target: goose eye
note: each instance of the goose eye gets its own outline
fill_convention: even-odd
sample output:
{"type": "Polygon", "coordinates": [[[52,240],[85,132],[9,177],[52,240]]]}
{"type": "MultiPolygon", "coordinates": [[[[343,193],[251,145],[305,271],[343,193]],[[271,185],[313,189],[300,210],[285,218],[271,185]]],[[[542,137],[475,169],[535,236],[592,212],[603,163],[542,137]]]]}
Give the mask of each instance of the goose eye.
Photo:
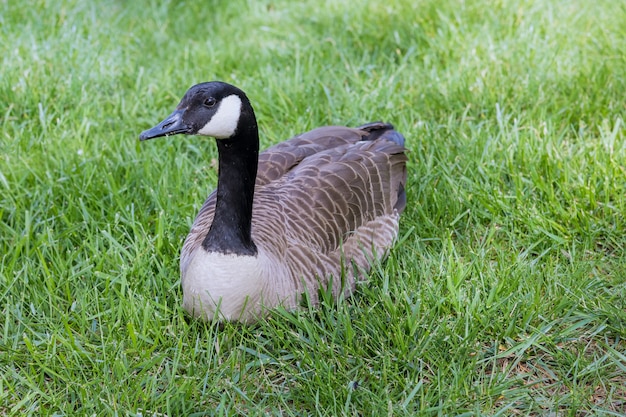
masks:
{"type": "Polygon", "coordinates": [[[206,99],[205,100],[203,104],[207,107],[212,107],[216,104],[216,100],[214,97],[210,97],[206,99]]]}

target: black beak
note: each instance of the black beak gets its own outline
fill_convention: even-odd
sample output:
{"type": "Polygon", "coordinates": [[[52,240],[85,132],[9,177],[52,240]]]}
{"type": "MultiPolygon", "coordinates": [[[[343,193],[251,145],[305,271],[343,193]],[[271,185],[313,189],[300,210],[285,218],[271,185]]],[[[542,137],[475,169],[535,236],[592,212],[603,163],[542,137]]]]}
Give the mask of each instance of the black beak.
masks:
{"type": "Polygon", "coordinates": [[[165,119],[153,128],[143,131],[138,138],[142,141],[164,136],[186,133],[190,132],[190,127],[183,122],[183,117],[184,109],[177,109],[165,119]]]}

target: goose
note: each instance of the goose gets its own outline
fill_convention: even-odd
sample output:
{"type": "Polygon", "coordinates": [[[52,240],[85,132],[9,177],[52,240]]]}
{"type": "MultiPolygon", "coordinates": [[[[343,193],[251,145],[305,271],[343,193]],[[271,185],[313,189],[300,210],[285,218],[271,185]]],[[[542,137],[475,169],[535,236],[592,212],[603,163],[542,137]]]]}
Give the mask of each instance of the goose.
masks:
{"type": "Polygon", "coordinates": [[[140,141],[178,134],[212,137],[216,139],[219,159],[217,187],[204,202],[182,247],[180,265],[183,307],[191,316],[205,320],[255,322],[280,305],[291,311],[302,305],[302,297],[306,294],[313,305],[319,303],[319,290],[332,291],[333,297],[352,295],[357,281],[364,280],[374,263],[384,260],[398,236],[399,218],[406,205],[406,158],[403,136],[390,124],[375,121],[355,128],[336,126],[319,127],[268,148],[259,154],[259,136],[256,117],[249,99],[241,89],[223,82],[215,81],[194,85],[187,91],[174,111],[157,125],[140,133],[140,141]]]}

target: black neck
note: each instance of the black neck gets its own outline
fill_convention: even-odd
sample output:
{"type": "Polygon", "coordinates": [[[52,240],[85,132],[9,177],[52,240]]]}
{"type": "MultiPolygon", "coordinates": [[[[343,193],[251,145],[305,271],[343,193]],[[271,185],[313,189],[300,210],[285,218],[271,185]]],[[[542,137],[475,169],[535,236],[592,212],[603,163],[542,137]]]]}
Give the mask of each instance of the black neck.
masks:
{"type": "Polygon", "coordinates": [[[219,158],[219,164],[216,207],[213,221],[207,235],[202,243],[202,247],[209,252],[217,252],[225,254],[248,255],[256,255],[257,250],[251,236],[252,207],[258,162],[258,153],[259,145],[257,124],[251,107],[249,111],[242,111],[237,131],[234,137],[226,139],[217,139],[219,158]]]}

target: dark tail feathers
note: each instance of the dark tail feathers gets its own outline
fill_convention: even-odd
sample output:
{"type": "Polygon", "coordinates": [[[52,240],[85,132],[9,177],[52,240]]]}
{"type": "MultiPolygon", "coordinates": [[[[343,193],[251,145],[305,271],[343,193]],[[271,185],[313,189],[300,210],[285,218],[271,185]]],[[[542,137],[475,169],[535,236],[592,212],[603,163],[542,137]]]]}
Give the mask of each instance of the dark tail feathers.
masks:
{"type": "Polygon", "coordinates": [[[401,146],[404,146],[405,142],[404,136],[395,130],[392,124],[381,122],[372,122],[356,127],[369,133],[367,136],[363,137],[363,140],[373,141],[379,139],[381,137],[396,143],[401,146]]]}

